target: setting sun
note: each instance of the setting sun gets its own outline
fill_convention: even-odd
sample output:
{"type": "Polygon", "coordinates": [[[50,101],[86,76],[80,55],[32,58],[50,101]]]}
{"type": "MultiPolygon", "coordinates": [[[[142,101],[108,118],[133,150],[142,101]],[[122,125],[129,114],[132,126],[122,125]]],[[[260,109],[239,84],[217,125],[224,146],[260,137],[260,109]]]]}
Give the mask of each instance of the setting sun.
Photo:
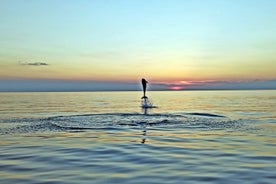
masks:
{"type": "Polygon", "coordinates": [[[176,86],[171,86],[170,89],[173,90],[182,90],[183,88],[184,87],[176,86]]]}

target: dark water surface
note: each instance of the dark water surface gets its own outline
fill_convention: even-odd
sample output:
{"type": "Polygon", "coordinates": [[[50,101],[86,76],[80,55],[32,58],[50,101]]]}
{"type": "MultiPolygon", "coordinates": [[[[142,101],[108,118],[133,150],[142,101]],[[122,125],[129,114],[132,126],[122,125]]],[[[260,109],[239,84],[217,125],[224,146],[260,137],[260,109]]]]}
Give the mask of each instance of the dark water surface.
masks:
{"type": "Polygon", "coordinates": [[[104,92],[56,93],[0,93],[0,183],[165,183],[276,183],[276,91],[183,91],[181,92],[150,92],[149,96],[158,108],[150,109],[146,112],[139,107],[141,94],[137,92],[104,92]]]}

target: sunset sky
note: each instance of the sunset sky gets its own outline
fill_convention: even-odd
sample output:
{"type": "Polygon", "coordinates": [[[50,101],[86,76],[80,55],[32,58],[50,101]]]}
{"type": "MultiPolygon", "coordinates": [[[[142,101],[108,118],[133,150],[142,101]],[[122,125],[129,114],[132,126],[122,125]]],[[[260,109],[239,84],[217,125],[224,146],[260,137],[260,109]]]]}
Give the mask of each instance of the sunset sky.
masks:
{"type": "Polygon", "coordinates": [[[45,89],[52,89],[67,85],[67,90],[71,88],[85,90],[134,90],[142,77],[146,78],[157,89],[186,89],[231,88],[241,88],[246,85],[258,88],[276,88],[276,0],[149,0],[47,0],[43,1],[33,0],[1,0],[0,5],[0,91],[19,90],[27,86],[29,90],[38,88],[45,89]]]}

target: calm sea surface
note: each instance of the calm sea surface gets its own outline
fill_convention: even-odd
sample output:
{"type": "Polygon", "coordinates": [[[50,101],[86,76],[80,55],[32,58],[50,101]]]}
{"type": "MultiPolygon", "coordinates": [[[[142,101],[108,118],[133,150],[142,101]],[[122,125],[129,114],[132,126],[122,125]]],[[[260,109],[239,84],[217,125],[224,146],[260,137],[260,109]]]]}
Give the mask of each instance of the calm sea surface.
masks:
{"type": "Polygon", "coordinates": [[[18,184],[23,183],[29,184],[34,183],[106,183],[223,183],[276,183],[276,91],[183,91],[179,92],[149,92],[148,96],[157,107],[146,111],[140,109],[140,102],[141,92],[109,92],[43,93],[0,93],[0,183],[6,184],[14,183],[18,184]]]}

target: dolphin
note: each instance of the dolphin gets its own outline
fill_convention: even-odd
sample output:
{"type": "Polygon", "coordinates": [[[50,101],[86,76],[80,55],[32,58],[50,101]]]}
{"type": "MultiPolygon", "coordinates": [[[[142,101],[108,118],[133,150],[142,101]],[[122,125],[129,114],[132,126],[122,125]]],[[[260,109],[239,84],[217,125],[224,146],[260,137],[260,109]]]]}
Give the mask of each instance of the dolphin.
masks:
{"type": "Polygon", "coordinates": [[[142,82],[143,91],[143,95],[142,99],[145,98],[147,98],[146,93],[146,89],[148,81],[145,80],[147,79],[142,78],[141,82],[142,82]]]}

